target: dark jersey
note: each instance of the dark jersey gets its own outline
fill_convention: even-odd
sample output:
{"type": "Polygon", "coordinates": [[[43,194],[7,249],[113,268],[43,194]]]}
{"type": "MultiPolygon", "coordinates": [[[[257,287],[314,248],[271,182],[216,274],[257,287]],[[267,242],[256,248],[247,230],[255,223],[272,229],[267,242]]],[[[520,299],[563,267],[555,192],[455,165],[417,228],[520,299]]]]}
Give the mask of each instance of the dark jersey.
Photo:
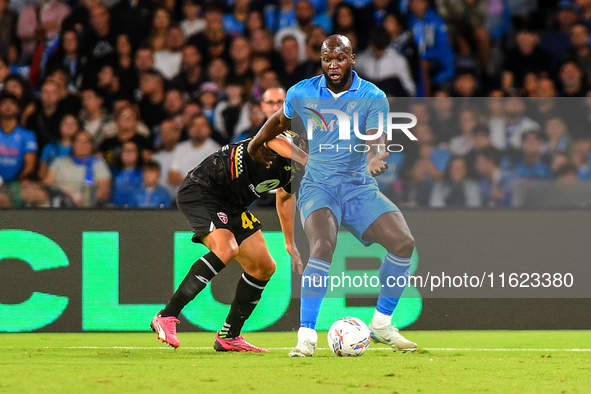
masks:
{"type": "Polygon", "coordinates": [[[279,188],[291,193],[290,185],[291,179],[291,161],[278,155],[273,159],[269,169],[266,165],[254,161],[249,154],[247,149],[251,139],[247,139],[239,142],[226,145],[208,157],[198,166],[189,172],[187,176],[199,183],[205,182],[210,187],[214,189],[216,193],[221,195],[227,202],[245,207],[251,204],[265,192],[279,188]]]}

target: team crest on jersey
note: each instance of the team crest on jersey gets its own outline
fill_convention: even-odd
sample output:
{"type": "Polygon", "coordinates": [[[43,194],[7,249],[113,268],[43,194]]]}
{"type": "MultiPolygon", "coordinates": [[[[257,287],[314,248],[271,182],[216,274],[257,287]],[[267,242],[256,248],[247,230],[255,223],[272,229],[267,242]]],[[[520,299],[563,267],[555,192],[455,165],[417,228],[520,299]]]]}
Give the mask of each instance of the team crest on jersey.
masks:
{"type": "Polygon", "coordinates": [[[228,216],[223,212],[218,212],[217,215],[220,220],[223,224],[227,224],[228,222],[228,216]]]}
{"type": "Polygon", "coordinates": [[[350,102],[347,106],[347,112],[351,113],[356,107],[357,106],[357,102],[350,102]]]}

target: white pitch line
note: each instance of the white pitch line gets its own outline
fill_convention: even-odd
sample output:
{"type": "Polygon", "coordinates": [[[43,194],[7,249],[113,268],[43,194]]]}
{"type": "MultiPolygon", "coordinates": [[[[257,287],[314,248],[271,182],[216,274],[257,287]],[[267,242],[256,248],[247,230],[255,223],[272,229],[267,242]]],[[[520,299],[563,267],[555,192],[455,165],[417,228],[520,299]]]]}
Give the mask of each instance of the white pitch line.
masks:
{"type": "MultiPolygon", "coordinates": [[[[420,350],[433,351],[511,351],[546,352],[555,352],[559,351],[574,352],[591,352],[591,349],[577,348],[566,349],[556,348],[474,348],[420,348],[420,350]]],[[[81,346],[47,346],[42,349],[70,349],[115,350],[175,350],[171,348],[163,346],[146,347],[134,346],[81,346]]],[[[179,349],[196,350],[209,350],[213,347],[182,347],[179,349]]],[[[273,350],[291,350],[291,347],[274,347],[266,349],[273,350]]],[[[371,347],[367,350],[389,350],[387,347],[371,347]]],[[[330,348],[325,348],[317,347],[318,350],[327,350],[330,348]]]]}

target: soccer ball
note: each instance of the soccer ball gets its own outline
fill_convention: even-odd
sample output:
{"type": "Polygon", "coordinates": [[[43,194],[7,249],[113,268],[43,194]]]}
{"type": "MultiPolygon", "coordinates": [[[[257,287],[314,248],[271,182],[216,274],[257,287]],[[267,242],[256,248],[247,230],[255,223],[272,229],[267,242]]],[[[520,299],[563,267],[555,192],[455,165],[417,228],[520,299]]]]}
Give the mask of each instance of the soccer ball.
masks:
{"type": "Polygon", "coordinates": [[[360,356],[366,351],[370,344],[370,331],[366,324],[358,318],[350,317],[346,317],[336,321],[330,328],[327,336],[329,348],[339,357],[348,356],[360,356]]]}

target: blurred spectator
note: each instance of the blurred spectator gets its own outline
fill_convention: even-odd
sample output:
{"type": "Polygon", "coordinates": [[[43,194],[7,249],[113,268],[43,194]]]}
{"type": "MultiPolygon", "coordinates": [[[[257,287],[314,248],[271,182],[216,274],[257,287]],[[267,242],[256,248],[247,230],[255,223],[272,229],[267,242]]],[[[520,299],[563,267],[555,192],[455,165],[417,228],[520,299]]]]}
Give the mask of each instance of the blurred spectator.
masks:
{"type": "Polygon", "coordinates": [[[91,27],[90,24],[90,10],[101,4],[101,0],[80,0],[74,7],[71,13],[62,23],[62,30],[75,30],[81,38],[89,33],[91,27]]]}
{"type": "Polygon", "coordinates": [[[481,176],[480,187],[483,205],[491,207],[500,206],[510,206],[510,195],[511,177],[509,173],[501,169],[500,164],[502,156],[502,152],[492,147],[484,149],[476,154],[475,166],[477,171],[481,176]]]}
{"type": "Polygon", "coordinates": [[[229,74],[229,69],[228,64],[223,58],[217,58],[212,60],[207,69],[207,73],[208,81],[212,82],[219,90],[223,90],[226,86],[227,81],[229,74]]]}
{"type": "Polygon", "coordinates": [[[585,181],[591,181],[591,136],[587,135],[585,136],[581,136],[575,139],[573,146],[573,153],[572,160],[576,167],[579,179],[585,181]]]}
{"type": "Polygon", "coordinates": [[[75,89],[69,90],[68,86],[71,86],[71,76],[68,69],[63,66],[59,66],[49,72],[45,81],[52,81],[57,83],[59,100],[58,105],[58,112],[65,114],[71,114],[78,115],[81,108],[81,102],[76,90],[75,89]]]}
{"type": "Polygon", "coordinates": [[[165,79],[169,80],[179,73],[181,69],[182,61],[183,57],[182,50],[185,44],[185,39],[181,27],[173,23],[168,30],[167,34],[166,47],[154,53],[154,58],[155,62],[154,67],[157,70],[163,75],[165,79]]]}
{"type": "Polygon", "coordinates": [[[571,163],[566,163],[558,168],[555,173],[555,179],[558,183],[563,184],[572,184],[577,183],[578,179],[577,173],[577,169],[575,165],[571,163]]]}
{"type": "Polygon", "coordinates": [[[215,83],[208,82],[202,85],[199,95],[199,102],[201,106],[200,112],[207,118],[210,124],[213,124],[214,120],[216,107],[218,102],[218,94],[219,90],[215,83]]]}
{"type": "Polygon", "coordinates": [[[397,12],[396,6],[398,2],[389,0],[372,0],[358,11],[360,21],[362,26],[367,27],[359,30],[361,44],[361,48],[365,48],[366,45],[369,38],[368,34],[375,26],[383,26],[387,14],[392,14],[397,12]]]}
{"type": "MultiPolygon", "coordinates": [[[[1,88],[0,91],[10,93],[17,97],[19,101],[19,106],[22,110],[20,118],[20,124],[25,125],[31,114],[35,112],[36,106],[33,98],[33,94],[28,84],[20,74],[9,74],[4,80],[3,90],[1,88]]],[[[1,59],[0,61],[0,70],[1,68],[1,59]]]]}
{"type": "Polygon", "coordinates": [[[387,94],[397,97],[410,97],[414,96],[416,91],[414,82],[406,59],[395,50],[389,47],[390,41],[390,37],[387,30],[381,26],[377,26],[370,32],[369,47],[365,51],[358,55],[355,67],[360,76],[373,82],[387,94]]]}
{"type": "Polygon", "coordinates": [[[151,130],[166,118],[166,114],[163,107],[165,95],[165,82],[162,74],[155,70],[149,70],[144,72],[140,76],[140,91],[143,97],[139,101],[140,117],[148,127],[151,130]]]}
{"type": "Polygon", "coordinates": [[[221,146],[233,140],[236,135],[250,126],[248,118],[249,106],[244,100],[244,87],[237,81],[230,81],[226,87],[225,91],[226,99],[218,103],[215,108],[214,115],[214,120],[213,127],[215,131],[213,137],[221,146]]]}
{"type": "Polygon", "coordinates": [[[137,190],[141,189],[142,185],[142,171],[143,163],[140,154],[138,144],[131,140],[122,143],[120,154],[116,161],[117,163],[113,173],[113,195],[111,201],[112,204],[121,207],[133,205],[134,200],[134,195],[137,190]]]}
{"type": "Polygon", "coordinates": [[[525,75],[530,72],[537,73],[544,72],[548,73],[551,71],[550,54],[539,45],[539,37],[537,32],[531,25],[524,22],[517,32],[516,37],[516,47],[507,53],[502,79],[502,86],[503,90],[508,91],[512,88],[521,89],[523,86],[525,75]]]}
{"type": "MultiPolygon", "coordinates": [[[[555,176],[559,168],[566,164],[573,164],[571,159],[571,157],[562,152],[556,151],[551,154],[550,168],[552,172],[555,176]]],[[[576,170],[576,165],[575,168],[576,170]]]]}
{"type": "Polygon", "coordinates": [[[545,151],[551,155],[555,152],[560,152],[570,156],[572,152],[572,138],[567,128],[567,125],[563,119],[559,116],[555,115],[548,118],[545,123],[545,134],[546,138],[545,151]]]}
{"type": "Polygon", "coordinates": [[[246,21],[248,13],[251,0],[234,0],[232,9],[231,13],[227,13],[223,18],[224,29],[229,35],[234,36],[242,35],[244,33],[246,21]]]}
{"type": "Polygon", "coordinates": [[[326,0],[326,8],[323,12],[317,13],[312,22],[317,26],[321,27],[327,34],[332,34],[333,30],[333,22],[337,6],[345,0],[326,0]]]}
{"type": "Polygon", "coordinates": [[[575,4],[580,7],[581,7],[581,20],[586,24],[589,29],[591,29],[591,1],[589,0],[575,0],[575,4]]]}
{"type": "Polygon", "coordinates": [[[266,30],[266,27],[264,17],[261,10],[252,9],[248,11],[245,28],[243,35],[245,38],[250,39],[252,35],[252,32],[259,30],[266,30]]]}
{"type": "Polygon", "coordinates": [[[490,54],[490,39],[489,34],[484,25],[488,1],[486,0],[436,0],[437,10],[449,29],[451,39],[458,51],[458,54],[465,57],[471,57],[474,51],[477,51],[480,66],[485,69],[488,67],[490,54]]]}
{"type": "Polygon", "coordinates": [[[460,111],[458,120],[459,126],[459,130],[461,131],[461,135],[453,137],[450,141],[449,150],[454,156],[464,156],[470,153],[474,149],[475,143],[475,131],[479,123],[479,115],[477,111],[471,108],[467,108],[460,111]]]}
{"type": "Polygon", "coordinates": [[[273,32],[296,25],[297,24],[294,4],[294,0],[279,0],[277,5],[269,5],[265,7],[264,12],[266,26],[273,32]]]}
{"type": "Polygon", "coordinates": [[[113,120],[109,113],[104,109],[104,98],[101,91],[94,89],[87,89],[81,92],[82,102],[82,109],[80,118],[82,129],[87,131],[94,137],[95,149],[99,146],[106,137],[107,132],[106,125],[113,120]]]}
{"type": "Polygon", "coordinates": [[[491,125],[490,133],[492,146],[502,151],[509,149],[516,151],[521,150],[522,136],[526,131],[540,131],[539,124],[525,115],[526,106],[523,98],[513,97],[502,100],[504,119],[500,121],[498,125],[491,125]]]}
{"type": "Polygon", "coordinates": [[[560,0],[557,6],[556,19],[556,26],[542,33],[541,38],[541,44],[550,54],[553,61],[553,68],[555,71],[558,67],[558,63],[563,57],[567,49],[571,45],[572,35],[571,30],[579,18],[581,9],[570,0],[560,0]]]}
{"type": "Polygon", "coordinates": [[[161,176],[159,179],[159,184],[167,190],[171,198],[174,200],[179,186],[171,184],[168,180],[168,175],[172,163],[174,150],[179,143],[181,136],[181,129],[177,123],[167,118],[160,126],[161,143],[161,148],[153,155],[152,160],[156,162],[160,165],[161,174],[166,174],[166,176],[161,176]]]}
{"type": "Polygon", "coordinates": [[[299,44],[297,39],[293,36],[284,36],[281,43],[280,52],[283,61],[283,65],[279,71],[279,77],[282,85],[289,89],[289,88],[302,80],[302,76],[298,71],[298,67],[301,63],[299,52],[299,44]]]}
{"type": "Polygon", "coordinates": [[[396,50],[407,59],[415,86],[419,84],[420,78],[420,61],[418,48],[413,35],[406,25],[406,19],[401,16],[399,13],[385,15],[384,25],[391,39],[390,46],[396,50]]]}
{"type": "Polygon", "coordinates": [[[195,45],[203,57],[203,65],[209,65],[213,60],[218,58],[229,59],[229,54],[228,54],[230,39],[226,33],[222,22],[214,19],[206,25],[206,27],[203,31],[189,38],[188,43],[195,45]]]}
{"type": "Polygon", "coordinates": [[[358,13],[355,7],[347,2],[342,2],[336,6],[333,17],[333,22],[332,29],[334,33],[341,34],[345,32],[352,31],[359,31],[359,22],[358,13]]]}
{"type": "Polygon", "coordinates": [[[149,208],[166,208],[171,206],[171,198],[166,189],[159,185],[159,180],[161,176],[160,166],[156,161],[151,161],[144,164],[142,175],[143,182],[141,186],[135,190],[129,204],[130,207],[149,208]]]}
{"type": "Polygon", "coordinates": [[[117,62],[117,67],[120,77],[121,91],[121,95],[130,98],[134,96],[134,92],[138,85],[137,71],[134,67],[134,50],[129,35],[125,34],[120,34],[117,38],[116,44],[117,62]]]}
{"type": "Polygon", "coordinates": [[[436,133],[436,143],[449,143],[450,139],[460,133],[456,124],[457,120],[455,116],[454,103],[454,99],[452,99],[447,91],[443,90],[439,90],[434,93],[435,98],[431,101],[432,105],[434,122],[437,124],[436,133]]]}
{"type": "Polygon", "coordinates": [[[522,138],[522,152],[523,156],[522,160],[513,165],[511,169],[512,175],[517,179],[552,179],[552,173],[548,164],[542,161],[542,138],[539,132],[530,130],[523,133],[522,138]]]}
{"type": "MultiPolygon", "coordinates": [[[[171,119],[180,125],[182,115],[185,108],[186,102],[185,98],[180,90],[171,88],[165,92],[165,98],[163,106],[167,119],[171,119]]],[[[156,147],[159,147],[159,143],[158,141],[154,143],[156,147]]],[[[158,125],[155,129],[159,128],[158,125]]]]}
{"type": "Polygon", "coordinates": [[[96,76],[103,66],[116,64],[116,44],[118,33],[117,25],[111,22],[108,9],[102,5],[98,5],[90,9],[90,24],[92,29],[88,31],[83,39],[83,44],[87,51],[88,61],[88,67],[85,73],[84,83],[88,86],[95,86],[96,82],[96,76]]]}
{"type": "Polygon", "coordinates": [[[205,116],[197,114],[191,120],[188,129],[188,140],[180,143],[174,150],[172,163],[168,178],[169,182],[174,185],[180,185],[189,171],[198,165],[207,157],[222,147],[210,138],[212,134],[212,128],[205,116]]]}
{"type": "Polygon", "coordinates": [[[9,4],[10,0],[0,0],[0,58],[4,58],[7,59],[9,54],[9,47],[16,45],[18,14],[11,8],[9,8],[9,4]]]}
{"type": "Polygon", "coordinates": [[[121,26],[129,37],[132,46],[138,46],[148,35],[153,16],[154,4],[151,0],[120,0],[110,9],[114,18],[114,22],[119,26],[121,26]]]}
{"type": "Polygon", "coordinates": [[[295,5],[295,15],[297,24],[293,26],[280,29],[275,35],[274,42],[276,50],[280,50],[283,45],[285,37],[293,36],[297,42],[299,60],[303,62],[306,58],[306,53],[305,49],[306,45],[306,37],[310,34],[313,27],[314,27],[313,20],[315,13],[313,5],[307,0],[298,0],[295,5]]]}
{"type": "Polygon", "coordinates": [[[242,36],[237,36],[232,39],[230,50],[230,55],[232,62],[232,67],[231,75],[233,79],[241,81],[245,90],[249,92],[252,88],[254,76],[250,68],[250,57],[251,53],[247,39],[242,36]]]}
{"type": "MultiPolygon", "coordinates": [[[[588,75],[591,71],[591,54],[590,37],[589,31],[585,24],[581,23],[575,23],[570,31],[570,47],[563,57],[569,60],[576,61],[583,72],[588,75]]],[[[587,85],[591,81],[590,76],[588,76],[586,81],[587,85]]]]}
{"type": "Polygon", "coordinates": [[[467,178],[468,171],[466,160],[461,157],[456,157],[451,160],[446,171],[444,179],[435,182],[431,191],[429,206],[434,207],[479,207],[481,204],[481,198],[479,186],[476,182],[467,178]]]}
{"type": "Polygon", "coordinates": [[[146,161],[150,160],[153,153],[153,147],[150,139],[138,133],[138,111],[134,106],[127,104],[115,112],[116,131],[116,135],[105,139],[99,146],[97,154],[103,157],[108,164],[114,168],[117,164],[117,157],[120,157],[123,143],[131,140],[137,144],[141,151],[142,160],[146,161]]]}
{"type": "Polygon", "coordinates": [[[312,30],[306,41],[306,61],[299,65],[296,72],[302,75],[303,79],[322,74],[321,57],[321,52],[322,44],[327,37],[327,35],[321,27],[315,26],[312,30]]]}
{"type": "Polygon", "coordinates": [[[587,87],[584,81],[584,75],[583,71],[577,62],[573,61],[566,61],[560,68],[559,77],[561,84],[561,89],[559,93],[559,97],[583,97],[586,95],[587,87]]]}
{"type": "Polygon", "coordinates": [[[105,161],[101,158],[92,155],[93,140],[91,135],[85,131],[79,131],[72,138],[72,151],[70,155],[58,158],[51,165],[48,173],[43,183],[47,185],[59,187],[67,193],[78,206],[83,207],[90,207],[104,204],[109,200],[111,187],[111,173],[105,161]]]}
{"type": "Polygon", "coordinates": [[[7,58],[0,54],[0,91],[2,91],[5,82],[10,73],[9,63],[7,59],[7,58]]]}
{"type": "Polygon", "coordinates": [[[233,137],[232,142],[236,142],[241,141],[245,139],[254,137],[264,123],[266,119],[265,115],[261,108],[261,104],[258,102],[249,102],[249,121],[250,125],[247,129],[243,129],[240,133],[233,137]]]}
{"type": "Polygon", "coordinates": [[[74,134],[80,130],[79,123],[75,116],[68,114],[63,117],[60,123],[60,139],[49,143],[44,147],[41,153],[38,174],[38,178],[42,180],[46,177],[49,167],[55,159],[64,156],[68,156],[71,151],[71,140],[74,134]]]}
{"type": "MultiPolygon", "coordinates": [[[[100,70],[97,76],[97,80],[96,87],[103,92],[105,107],[110,111],[112,111],[114,107],[114,102],[123,95],[121,84],[121,78],[118,70],[109,64],[105,64],[100,70]]],[[[92,84],[87,86],[93,86],[92,84]]]]}
{"type": "Polygon", "coordinates": [[[266,30],[257,30],[252,32],[250,39],[250,45],[251,51],[253,55],[261,55],[265,57],[269,60],[271,68],[275,70],[279,68],[282,64],[282,60],[280,56],[274,49],[273,43],[273,39],[270,33],[266,30]]]}
{"type": "Polygon", "coordinates": [[[423,160],[418,160],[410,167],[408,176],[404,183],[402,190],[403,195],[399,197],[403,206],[414,207],[428,207],[432,185],[432,181],[429,177],[428,170],[428,163],[423,160]]]}
{"type": "Polygon", "coordinates": [[[61,39],[57,50],[51,57],[48,62],[47,69],[50,73],[54,70],[59,68],[63,68],[68,71],[70,82],[67,87],[69,91],[75,91],[80,87],[87,60],[86,56],[82,54],[79,45],[78,33],[74,30],[64,30],[61,34],[61,39]]]}
{"type": "Polygon", "coordinates": [[[419,93],[419,96],[426,95],[430,95],[432,85],[438,85],[451,80],[454,75],[454,54],[448,40],[447,29],[443,21],[429,5],[428,0],[410,0],[409,7],[408,23],[419,49],[419,55],[422,61],[422,68],[426,71],[419,92],[424,92],[424,94],[419,93]]]}
{"type": "Polygon", "coordinates": [[[196,98],[198,89],[204,83],[203,74],[201,63],[202,58],[196,46],[192,44],[188,44],[183,47],[182,54],[181,71],[171,80],[170,85],[172,88],[179,89],[185,96],[192,98],[196,98]]]}
{"type": "Polygon", "coordinates": [[[34,131],[36,135],[40,150],[42,150],[45,145],[51,141],[59,139],[59,124],[62,118],[66,113],[58,107],[60,99],[59,93],[60,89],[59,85],[56,81],[48,80],[42,85],[40,97],[40,101],[36,109],[27,120],[26,127],[34,131]]]}
{"type": "Polygon", "coordinates": [[[25,62],[31,58],[36,49],[38,44],[54,38],[59,34],[63,20],[69,15],[71,11],[69,6],[60,0],[44,0],[36,4],[28,5],[23,8],[19,15],[17,31],[19,37],[21,41],[21,57],[25,62]]]}
{"type": "Polygon", "coordinates": [[[42,184],[38,182],[25,179],[20,182],[20,194],[24,202],[26,207],[57,208],[74,208],[76,205],[68,194],[61,190],[61,189],[42,184]]]}
{"type": "Polygon", "coordinates": [[[155,52],[165,49],[167,45],[168,32],[172,22],[171,14],[165,8],[161,7],[156,9],[155,9],[152,20],[148,37],[148,41],[150,45],[155,52]]]}
{"type": "Polygon", "coordinates": [[[34,173],[36,164],[36,155],[38,150],[37,141],[34,133],[18,125],[18,117],[20,111],[18,97],[4,91],[0,95],[0,179],[4,182],[8,182],[25,179],[34,173]]]}
{"type": "Polygon", "coordinates": [[[453,84],[454,91],[454,95],[458,97],[476,97],[481,95],[479,91],[478,81],[475,74],[473,70],[458,70],[455,78],[453,84]]]}
{"type": "Polygon", "coordinates": [[[183,33],[186,38],[199,33],[205,29],[206,23],[204,18],[200,17],[201,9],[201,2],[197,0],[183,0],[182,5],[182,10],[184,18],[180,23],[183,33]]]}

